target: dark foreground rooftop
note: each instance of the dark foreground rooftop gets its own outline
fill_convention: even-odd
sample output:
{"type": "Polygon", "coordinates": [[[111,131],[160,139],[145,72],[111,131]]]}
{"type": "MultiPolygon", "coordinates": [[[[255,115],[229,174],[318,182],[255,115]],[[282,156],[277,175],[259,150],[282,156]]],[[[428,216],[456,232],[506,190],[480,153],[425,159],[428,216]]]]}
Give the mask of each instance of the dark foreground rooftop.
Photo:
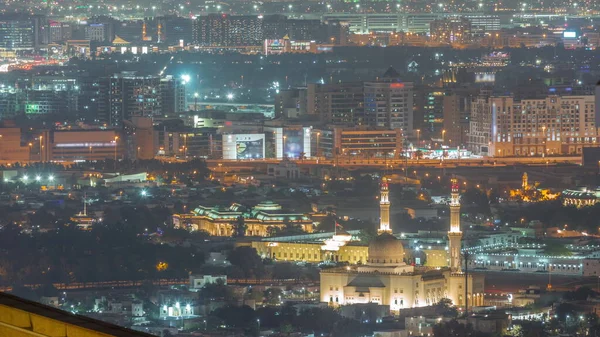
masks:
{"type": "Polygon", "coordinates": [[[0,336],[54,336],[77,337],[83,336],[90,337],[106,337],[110,336],[121,337],[149,337],[154,336],[148,334],[132,330],[105,322],[74,314],[52,307],[44,305],[5,293],[0,292],[0,336]]]}

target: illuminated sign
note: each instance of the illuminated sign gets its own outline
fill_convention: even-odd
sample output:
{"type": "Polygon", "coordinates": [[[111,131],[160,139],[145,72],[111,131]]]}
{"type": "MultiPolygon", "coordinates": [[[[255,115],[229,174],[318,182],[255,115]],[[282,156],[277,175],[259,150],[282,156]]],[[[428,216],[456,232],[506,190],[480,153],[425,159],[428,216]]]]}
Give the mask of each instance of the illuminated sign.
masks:
{"type": "Polygon", "coordinates": [[[62,148],[87,147],[87,148],[92,147],[112,147],[116,146],[116,142],[96,142],[94,143],[61,143],[55,144],[55,147],[62,148]]]}
{"type": "Polygon", "coordinates": [[[495,82],[495,74],[493,73],[476,73],[475,76],[475,82],[478,83],[491,83],[495,82]]]}
{"type": "Polygon", "coordinates": [[[566,38],[577,38],[577,36],[576,32],[570,31],[566,31],[563,33],[563,37],[566,38]]]}
{"type": "Polygon", "coordinates": [[[405,87],[405,84],[403,83],[391,83],[389,88],[400,89],[405,87]]]}
{"type": "Polygon", "coordinates": [[[263,159],[265,156],[265,134],[235,134],[233,135],[227,135],[223,137],[223,159],[229,160],[244,159],[263,159]]]}

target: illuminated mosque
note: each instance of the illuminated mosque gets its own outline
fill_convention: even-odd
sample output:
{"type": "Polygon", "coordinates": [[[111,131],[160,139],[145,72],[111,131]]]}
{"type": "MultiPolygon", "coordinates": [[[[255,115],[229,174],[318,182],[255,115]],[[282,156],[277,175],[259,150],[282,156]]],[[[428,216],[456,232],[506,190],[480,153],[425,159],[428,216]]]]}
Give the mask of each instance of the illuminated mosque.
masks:
{"type": "Polygon", "coordinates": [[[325,302],[332,306],[373,303],[389,307],[391,314],[397,314],[403,309],[434,305],[444,298],[448,298],[457,306],[464,307],[466,298],[469,307],[483,305],[484,293],[484,278],[480,275],[465,274],[462,269],[460,215],[459,189],[456,180],[452,180],[452,191],[450,207],[450,229],[448,233],[448,266],[440,268],[417,267],[405,263],[405,252],[402,242],[394,236],[390,224],[390,208],[388,182],[384,179],[381,184],[380,211],[380,222],[377,236],[369,243],[366,263],[344,267],[322,270],[320,276],[320,286],[321,302],[325,302]]]}

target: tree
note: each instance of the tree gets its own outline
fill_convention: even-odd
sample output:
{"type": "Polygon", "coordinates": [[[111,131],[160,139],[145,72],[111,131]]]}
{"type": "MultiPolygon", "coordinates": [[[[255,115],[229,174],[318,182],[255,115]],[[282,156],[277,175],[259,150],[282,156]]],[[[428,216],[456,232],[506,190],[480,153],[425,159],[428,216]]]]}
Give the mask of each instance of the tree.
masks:
{"type": "Polygon", "coordinates": [[[245,221],[244,217],[240,215],[234,224],[234,235],[238,237],[244,237],[246,233],[247,226],[245,225],[245,221]]]}
{"type": "Polygon", "coordinates": [[[282,289],[276,288],[270,288],[266,290],[265,289],[264,294],[265,302],[271,305],[279,305],[281,302],[281,297],[283,293],[282,289]]]}
{"type": "Polygon", "coordinates": [[[229,262],[233,265],[239,268],[243,273],[245,277],[254,278],[258,278],[264,276],[264,266],[261,259],[258,255],[256,249],[251,247],[246,246],[242,246],[236,248],[229,253],[228,258],[229,262]]]}
{"type": "Polygon", "coordinates": [[[217,309],[212,314],[224,321],[225,324],[232,327],[248,329],[254,327],[256,324],[256,314],[254,310],[248,306],[228,306],[217,309]]]}
{"type": "Polygon", "coordinates": [[[274,264],[272,273],[274,279],[292,279],[299,280],[301,273],[301,267],[291,263],[287,262],[282,262],[274,264]]]}
{"type": "Polygon", "coordinates": [[[475,331],[470,324],[465,325],[455,320],[451,320],[451,321],[438,324],[433,327],[433,331],[434,337],[481,337],[486,336],[486,334],[475,331]]]}
{"type": "Polygon", "coordinates": [[[376,236],[377,238],[377,232],[373,226],[368,227],[360,230],[360,232],[358,236],[362,244],[368,245],[376,236]]]}
{"type": "Polygon", "coordinates": [[[452,300],[451,300],[447,298],[442,298],[435,306],[436,313],[445,317],[449,317],[454,318],[458,317],[458,310],[453,305],[452,300]]]}

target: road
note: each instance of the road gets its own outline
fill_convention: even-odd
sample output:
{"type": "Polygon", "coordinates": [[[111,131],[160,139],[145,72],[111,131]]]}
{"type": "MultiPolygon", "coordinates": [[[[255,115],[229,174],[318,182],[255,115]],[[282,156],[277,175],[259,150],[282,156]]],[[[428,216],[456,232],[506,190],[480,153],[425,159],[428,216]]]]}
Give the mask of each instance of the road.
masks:
{"type": "MultiPolygon", "coordinates": [[[[398,159],[390,160],[381,160],[383,159],[372,160],[341,158],[336,160],[330,159],[320,159],[312,158],[301,160],[294,160],[299,166],[315,166],[319,165],[338,166],[350,169],[369,167],[375,168],[380,167],[399,168],[407,165],[413,167],[426,167],[447,168],[475,166],[480,167],[493,167],[515,165],[546,166],[552,166],[561,164],[581,164],[581,156],[570,156],[568,157],[549,157],[545,158],[539,157],[492,158],[468,159],[448,159],[443,161],[431,159],[411,160],[402,160],[398,159]]],[[[231,170],[246,168],[253,168],[280,163],[281,159],[239,160],[207,159],[207,166],[212,169],[231,170]]]]}

